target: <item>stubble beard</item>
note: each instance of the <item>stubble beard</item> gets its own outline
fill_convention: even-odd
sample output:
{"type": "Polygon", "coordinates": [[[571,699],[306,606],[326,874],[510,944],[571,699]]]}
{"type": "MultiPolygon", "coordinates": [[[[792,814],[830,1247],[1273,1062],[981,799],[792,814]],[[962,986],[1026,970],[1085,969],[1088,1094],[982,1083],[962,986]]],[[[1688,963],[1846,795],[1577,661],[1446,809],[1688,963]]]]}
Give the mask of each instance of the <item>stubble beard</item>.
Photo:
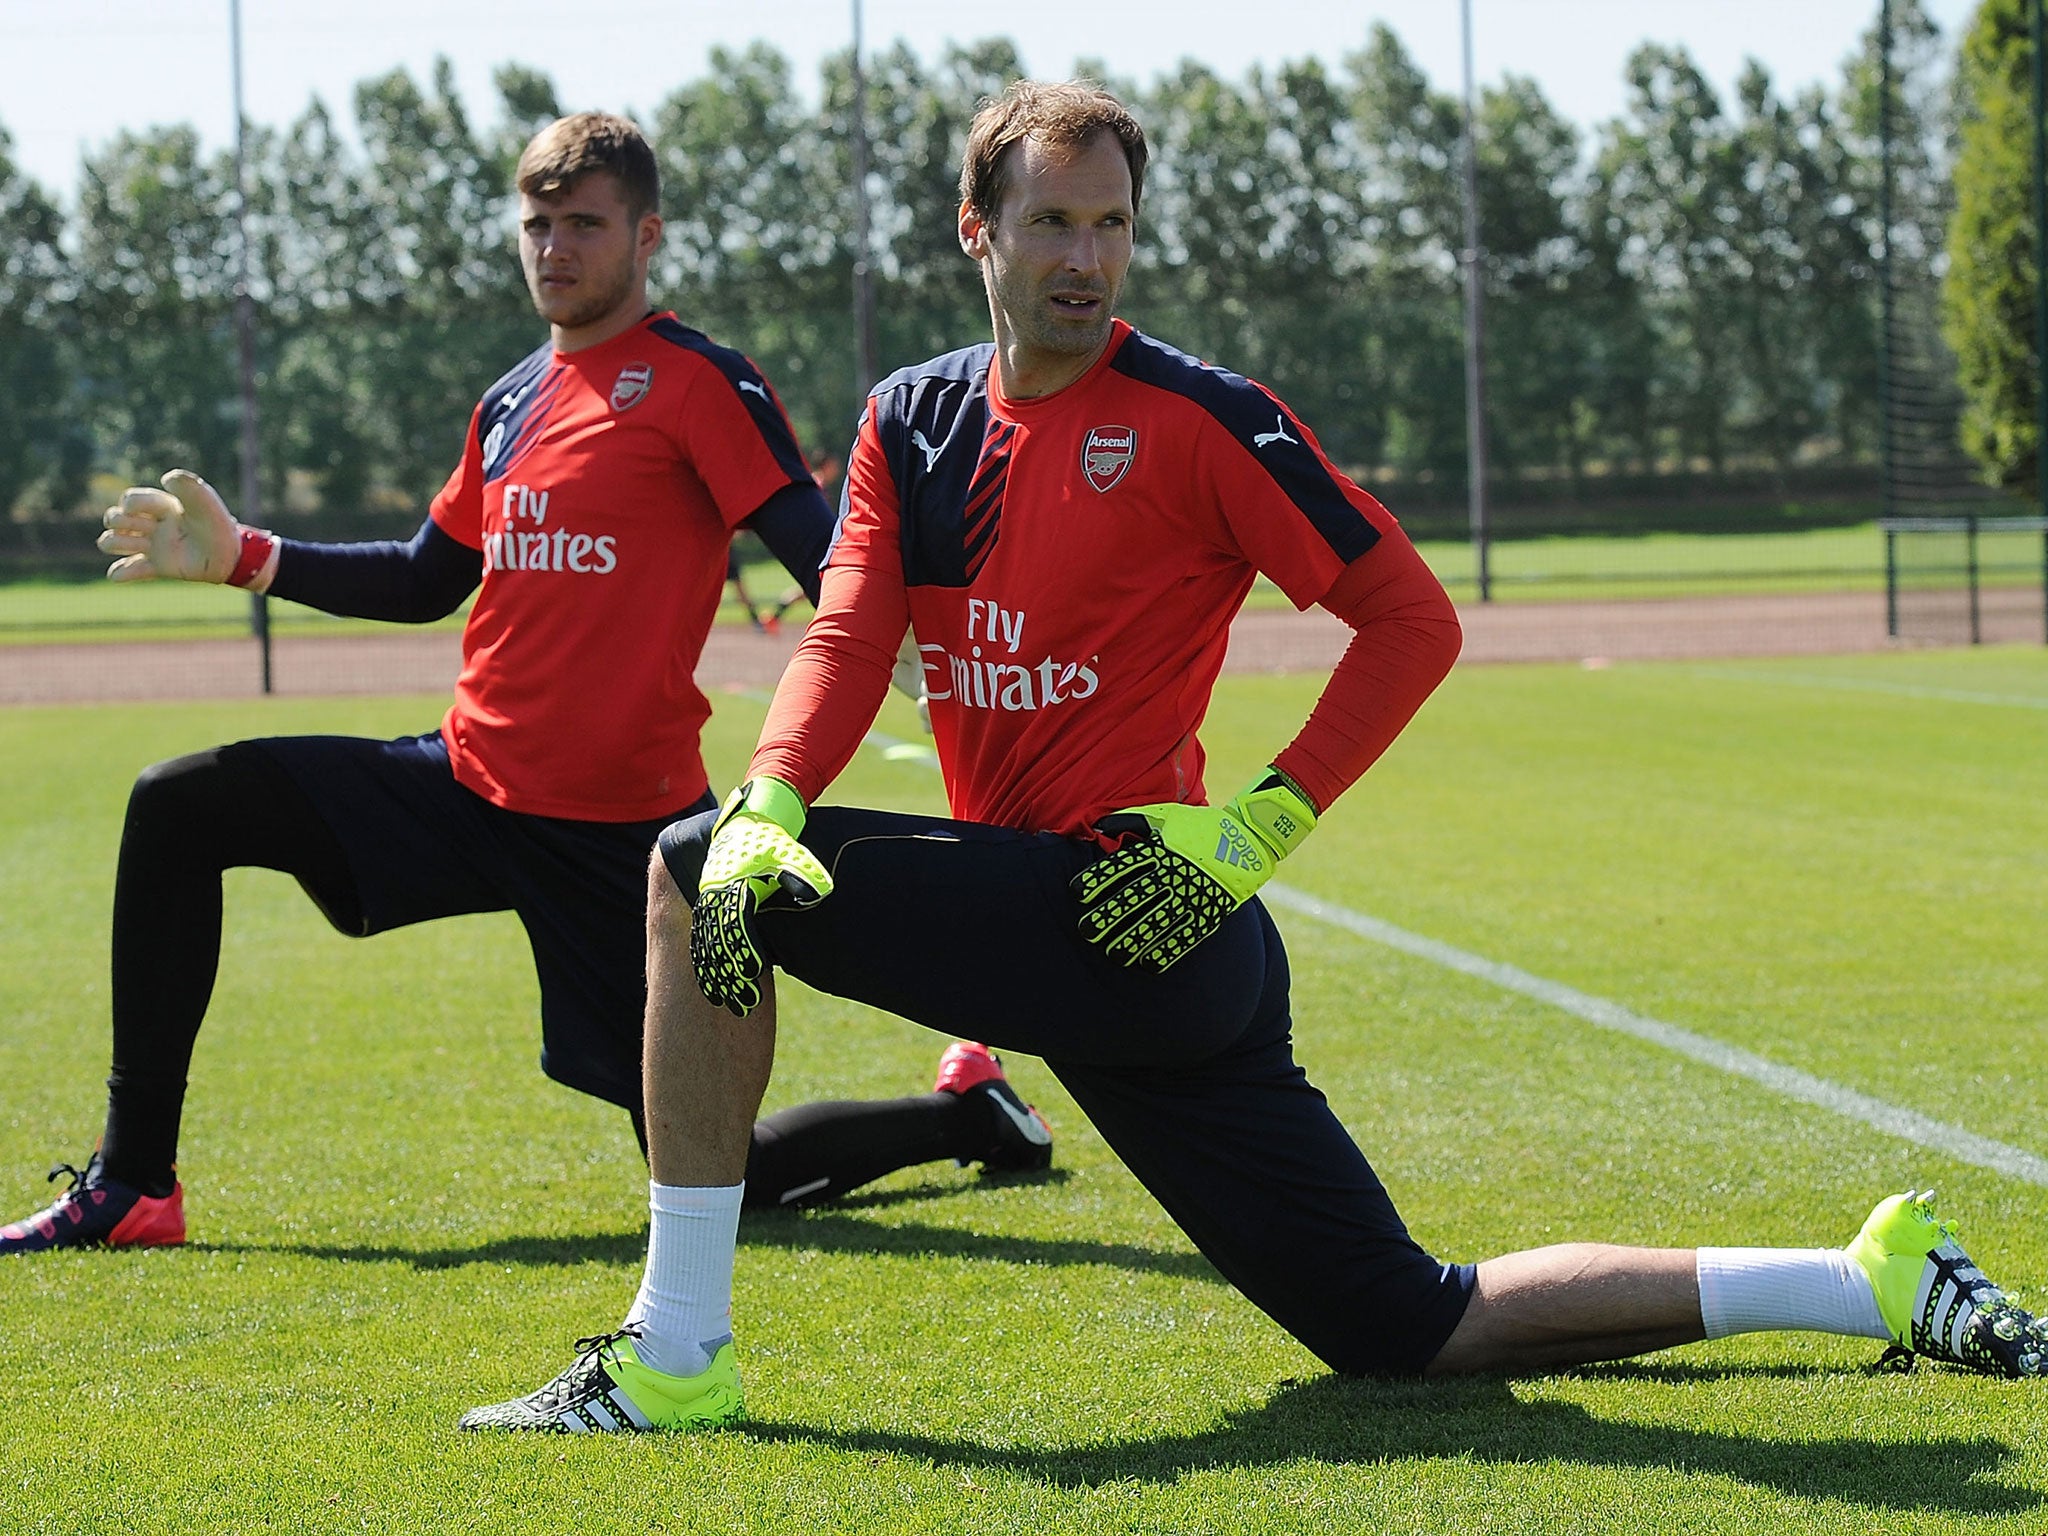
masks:
{"type": "Polygon", "coordinates": [[[571,331],[596,323],[611,314],[627,301],[632,291],[634,275],[633,263],[630,254],[613,275],[613,280],[600,290],[593,292],[565,312],[551,311],[549,300],[540,285],[540,273],[536,272],[529,276],[529,291],[537,313],[553,327],[571,331]]]}
{"type": "Polygon", "coordinates": [[[1105,286],[1098,290],[1103,303],[1096,317],[1085,324],[1061,320],[1038,283],[1006,273],[999,265],[992,265],[989,281],[993,302],[1004,318],[1013,339],[1040,353],[1066,357],[1083,357],[1103,347],[1110,333],[1118,293],[1105,286]]]}

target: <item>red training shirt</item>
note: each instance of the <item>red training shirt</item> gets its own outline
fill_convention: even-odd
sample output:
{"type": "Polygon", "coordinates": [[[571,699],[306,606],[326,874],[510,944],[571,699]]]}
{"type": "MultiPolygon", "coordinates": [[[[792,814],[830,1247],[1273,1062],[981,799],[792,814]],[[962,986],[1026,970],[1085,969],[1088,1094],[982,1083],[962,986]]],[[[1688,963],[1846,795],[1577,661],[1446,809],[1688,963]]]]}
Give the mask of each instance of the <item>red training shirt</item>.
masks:
{"type": "Polygon", "coordinates": [[[607,822],[650,819],[680,811],[705,793],[698,732],[711,710],[692,675],[722,594],[731,530],[787,484],[809,482],[808,470],[780,402],[751,362],[661,312],[612,340],[564,355],[544,345],[492,387],[475,411],[462,462],[430,506],[442,531],[483,554],[483,579],[463,637],[463,667],[443,729],[456,779],[494,804],[529,814],[607,822]]]}
{"type": "Polygon", "coordinates": [[[1153,802],[1204,803],[1203,754],[1196,735],[1224,657],[1230,623],[1261,570],[1300,607],[1322,601],[1360,630],[1309,724],[1278,761],[1321,808],[1366,769],[1440,680],[1456,655],[1459,631],[1448,599],[1383,506],[1332,467],[1307,429],[1263,387],[1172,350],[1118,321],[1102,359],[1077,381],[1050,396],[1015,402],[1002,397],[987,343],[893,376],[873,392],[853,456],[838,539],[826,565],[820,609],[779,691],[751,770],[788,780],[809,803],[849,759],[874,712],[907,616],[917,638],[952,814],[963,819],[1080,836],[1110,811],[1153,802]]]}

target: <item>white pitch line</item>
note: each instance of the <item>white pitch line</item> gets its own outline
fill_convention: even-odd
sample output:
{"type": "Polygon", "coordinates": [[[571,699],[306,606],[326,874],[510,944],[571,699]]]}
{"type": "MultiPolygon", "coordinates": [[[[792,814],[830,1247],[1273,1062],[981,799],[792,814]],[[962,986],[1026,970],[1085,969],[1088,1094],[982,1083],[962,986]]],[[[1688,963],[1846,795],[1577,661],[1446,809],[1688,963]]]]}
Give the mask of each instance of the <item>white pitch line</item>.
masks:
{"type": "MultiPolygon", "coordinates": [[[[1958,1161],[2048,1188],[2048,1159],[1694,1032],[1632,1011],[1617,1003],[1403,929],[1273,881],[1260,891],[1267,904],[1340,928],[1355,935],[1553,1006],[1594,1026],[1642,1040],[1769,1089],[1790,1099],[1822,1108],[1918,1146],[1945,1153],[1958,1161]]],[[[913,744],[878,731],[869,731],[865,743],[884,751],[913,744]]],[[[927,766],[936,767],[935,758],[921,757],[927,766]]]]}
{"type": "Polygon", "coordinates": [[[1271,905],[1307,916],[1356,935],[1556,1007],[1590,1024],[1648,1042],[1763,1086],[1792,1099],[1826,1109],[1920,1146],[1946,1153],[1959,1161],[2048,1187],[2048,1159],[1665,1022],[1500,962],[1492,961],[1276,883],[1269,883],[1260,893],[1271,905]]]}

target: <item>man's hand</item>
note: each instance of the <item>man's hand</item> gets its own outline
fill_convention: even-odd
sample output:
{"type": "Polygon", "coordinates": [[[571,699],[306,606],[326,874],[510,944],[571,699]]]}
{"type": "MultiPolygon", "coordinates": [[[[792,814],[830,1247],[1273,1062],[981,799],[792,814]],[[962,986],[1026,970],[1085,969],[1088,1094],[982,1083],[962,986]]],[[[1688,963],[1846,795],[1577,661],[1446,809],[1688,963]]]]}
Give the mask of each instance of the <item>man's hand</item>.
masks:
{"type": "Polygon", "coordinates": [[[752,916],[760,907],[778,902],[797,907],[811,906],[831,893],[834,882],[819,860],[797,841],[807,816],[802,800],[791,786],[772,777],[749,780],[728,797],[712,830],[692,920],[692,964],[699,986],[707,1000],[743,1018],[762,1000],[758,982],[764,965],[752,934],[752,916]]]}
{"type": "Polygon", "coordinates": [[[1123,964],[1161,974],[1214,932],[1270,878],[1278,863],[1303,841],[1316,824],[1314,808],[1277,770],[1271,770],[1221,808],[1159,803],[1118,812],[1097,824],[1105,834],[1127,834],[1121,847],[1081,871],[1069,884],[1082,906],[1077,927],[1081,937],[1123,964]]]}
{"type": "Polygon", "coordinates": [[[108,579],[119,582],[162,578],[219,584],[228,581],[241,555],[240,527],[211,485],[185,470],[172,470],[161,477],[164,488],[132,487],[124,491],[119,506],[108,508],[103,517],[105,530],[96,541],[101,552],[121,557],[108,568],[108,579]]]}
{"type": "Polygon", "coordinates": [[[926,735],[933,735],[922,654],[913,631],[907,631],[892,668],[891,683],[896,689],[915,704],[920,722],[926,735]]]}

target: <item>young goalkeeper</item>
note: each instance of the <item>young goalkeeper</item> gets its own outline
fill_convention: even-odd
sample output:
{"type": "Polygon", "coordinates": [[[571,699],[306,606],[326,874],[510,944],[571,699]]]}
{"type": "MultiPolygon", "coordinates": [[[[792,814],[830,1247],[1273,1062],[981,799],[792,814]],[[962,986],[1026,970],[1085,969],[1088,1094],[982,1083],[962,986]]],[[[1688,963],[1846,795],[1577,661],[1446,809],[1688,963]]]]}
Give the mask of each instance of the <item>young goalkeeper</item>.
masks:
{"type": "MultiPolygon", "coordinates": [[[[222,870],[253,865],[291,873],[337,930],[358,937],[451,914],[515,910],[530,939],[541,992],[542,1068],[557,1081],[625,1107],[640,1130],[645,873],[656,834],[680,813],[713,806],[697,738],[710,706],[691,676],[721,594],[732,530],[750,525],[813,596],[833,521],[779,402],[753,363],[647,304],[647,268],[661,235],[654,153],[629,121],[587,113],[554,122],[528,145],[518,166],[521,265],[550,339],[491,388],[474,411],[462,459],[409,543],[307,544],[239,525],[210,486],[183,470],[125,494],[100,539],[115,578],[227,582],[345,615],[418,623],[451,613],[474,591],[454,700],[437,730],[390,743],[329,736],[239,742],[150,767],[135,783],[122,836],[112,927],[112,1062],[103,1140],[55,1204],[0,1230],[0,1254],[79,1246],[182,1243],[186,1229],[176,1166],[188,1068],[221,953],[222,870]]],[[[1047,1166],[1051,1138],[985,1052],[954,1051],[933,1094],[880,1103],[807,1106],[773,1118],[753,1138],[759,1202],[823,1199],[900,1166],[947,1156],[1005,1169],[1047,1166]]]]}

